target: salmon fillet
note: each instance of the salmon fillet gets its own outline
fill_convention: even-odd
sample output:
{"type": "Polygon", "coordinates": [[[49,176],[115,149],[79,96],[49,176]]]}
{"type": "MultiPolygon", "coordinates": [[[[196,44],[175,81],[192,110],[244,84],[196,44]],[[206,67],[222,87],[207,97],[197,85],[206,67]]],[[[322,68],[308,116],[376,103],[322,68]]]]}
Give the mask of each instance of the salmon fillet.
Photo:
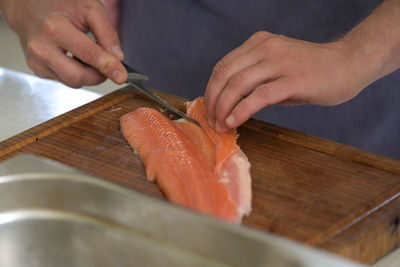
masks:
{"type": "Polygon", "coordinates": [[[236,143],[237,135],[234,129],[224,133],[217,133],[213,127],[208,124],[206,109],[203,98],[199,98],[187,103],[187,115],[199,123],[200,127],[183,119],[174,121],[167,118],[155,109],[143,107],[124,115],[120,119],[121,130],[126,140],[141,158],[146,168],[147,179],[156,182],[167,197],[169,201],[228,221],[237,223],[241,222],[243,215],[248,215],[251,210],[251,188],[250,165],[245,155],[236,143]]]}

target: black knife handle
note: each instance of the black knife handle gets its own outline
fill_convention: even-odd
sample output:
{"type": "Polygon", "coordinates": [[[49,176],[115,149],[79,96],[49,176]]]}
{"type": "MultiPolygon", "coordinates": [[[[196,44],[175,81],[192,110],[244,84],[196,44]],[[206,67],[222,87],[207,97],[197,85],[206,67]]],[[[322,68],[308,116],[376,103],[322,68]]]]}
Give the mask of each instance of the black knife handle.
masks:
{"type": "Polygon", "coordinates": [[[121,62],[126,69],[128,73],[128,80],[131,82],[140,84],[142,87],[143,82],[147,81],[149,78],[148,76],[132,68],[122,61],[121,62]]]}
{"type": "Polygon", "coordinates": [[[121,61],[122,64],[126,69],[128,73],[135,73],[144,74],[132,68],[125,63],[126,62],[121,61]]]}

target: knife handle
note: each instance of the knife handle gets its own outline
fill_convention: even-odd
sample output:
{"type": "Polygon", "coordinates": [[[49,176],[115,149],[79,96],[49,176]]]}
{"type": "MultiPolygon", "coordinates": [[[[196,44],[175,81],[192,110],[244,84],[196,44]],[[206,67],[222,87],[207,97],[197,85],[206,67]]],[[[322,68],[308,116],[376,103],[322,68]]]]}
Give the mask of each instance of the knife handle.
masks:
{"type": "Polygon", "coordinates": [[[146,75],[132,68],[122,61],[121,62],[126,69],[128,74],[128,79],[132,81],[137,82],[140,84],[142,84],[146,81],[149,80],[149,77],[146,75]]]}

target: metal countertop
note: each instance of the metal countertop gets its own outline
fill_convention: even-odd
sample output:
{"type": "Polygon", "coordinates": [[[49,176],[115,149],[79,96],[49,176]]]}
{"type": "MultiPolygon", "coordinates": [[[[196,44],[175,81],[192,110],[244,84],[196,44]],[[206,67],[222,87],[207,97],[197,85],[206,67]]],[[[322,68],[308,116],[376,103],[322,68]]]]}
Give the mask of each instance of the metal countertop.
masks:
{"type": "Polygon", "coordinates": [[[25,74],[0,67],[0,123],[1,127],[0,134],[0,142],[32,127],[71,110],[77,107],[92,101],[100,97],[102,95],[97,93],[83,89],[73,89],[54,81],[41,79],[31,75],[25,74]]]}

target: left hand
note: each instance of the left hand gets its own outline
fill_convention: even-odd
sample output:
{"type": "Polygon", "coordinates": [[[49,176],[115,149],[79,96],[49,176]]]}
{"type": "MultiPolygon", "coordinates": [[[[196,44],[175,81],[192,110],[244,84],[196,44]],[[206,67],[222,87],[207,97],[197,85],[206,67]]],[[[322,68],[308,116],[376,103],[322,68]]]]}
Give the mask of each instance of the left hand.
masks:
{"type": "Polygon", "coordinates": [[[242,45],[225,56],[214,68],[205,93],[205,99],[210,123],[215,124],[217,131],[222,131],[239,126],[247,120],[254,114],[265,107],[275,104],[284,105],[315,104],[320,105],[334,105],[342,103],[354,97],[366,86],[372,82],[366,74],[358,71],[363,63],[362,55],[344,41],[338,41],[324,44],[307,42],[265,32],[258,32],[252,36],[242,45]]]}

